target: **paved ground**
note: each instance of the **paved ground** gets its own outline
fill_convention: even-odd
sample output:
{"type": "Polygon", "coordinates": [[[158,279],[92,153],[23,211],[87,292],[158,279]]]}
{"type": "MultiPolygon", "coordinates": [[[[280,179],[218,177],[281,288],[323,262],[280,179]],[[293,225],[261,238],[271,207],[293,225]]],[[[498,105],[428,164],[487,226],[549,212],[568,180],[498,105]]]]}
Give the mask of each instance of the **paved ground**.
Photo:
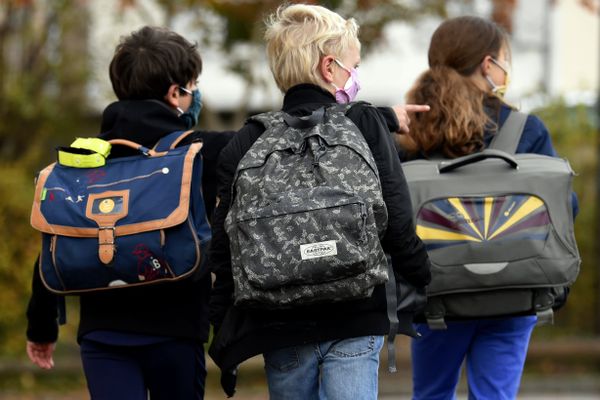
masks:
{"type": "MultiPolygon", "coordinates": [[[[589,371],[599,371],[598,346],[579,341],[573,342],[583,348],[569,347],[562,350],[561,360],[567,360],[569,354],[581,355],[587,353],[593,355],[586,367],[573,367],[566,363],[560,364],[562,369],[555,370],[552,363],[544,364],[544,360],[538,357],[548,354],[551,350],[543,347],[532,352],[529,358],[546,369],[533,373],[528,371],[523,378],[518,400],[600,400],[600,373],[595,375],[589,371]]],[[[391,375],[385,371],[386,361],[384,357],[381,362],[383,369],[380,375],[380,400],[410,400],[411,381],[408,354],[408,342],[400,340],[397,343],[397,359],[399,372],[391,375]]],[[[264,400],[268,399],[261,357],[255,357],[241,365],[238,381],[238,390],[233,400],[264,400]]],[[[87,392],[81,388],[65,392],[40,392],[27,391],[19,393],[11,392],[0,386],[0,400],[77,400],[89,398],[87,392]]],[[[219,374],[215,365],[208,361],[209,374],[207,383],[206,400],[221,400],[226,398],[219,385],[219,374]]],[[[71,387],[83,386],[80,366],[77,359],[77,365],[64,366],[68,371],[77,371],[79,384],[71,387]]],[[[459,386],[458,400],[466,400],[466,386],[463,380],[459,386]]],[[[56,376],[49,372],[47,378],[54,380],[56,376]]],[[[16,379],[22,380],[29,375],[25,374],[16,379]]],[[[556,346],[554,346],[552,351],[556,352],[556,346]]]]}
{"type": "MultiPolygon", "coordinates": [[[[600,395],[579,395],[567,394],[563,395],[541,394],[535,395],[520,395],[517,400],[596,400],[600,399],[600,395]]],[[[410,400],[410,396],[395,396],[389,395],[391,396],[379,396],[379,400],[410,400]]],[[[467,400],[467,395],[459,396],[457,400],[467,400]]]]}
{"type": "MultiPolygon", "coordinates": [[[[524,379],[518,400],[600,400],[600,377],[595,376],[571,376],[567,376],[547,378],[533,377],[524,379]]],[[[238,385],[238,391],[233,400],[267,400],[268,398],[263,377],[256,373],[256,369],[250,370],[243,366],[240,372],[240,381],[238,385]]],[[[410,394],[409,377],[388,378],[382,377],[379,400],[410,400],[410,394]]],[[[32,394],[22,393],[0,393],[0,400],[75,400],[88,399],[89,397],[85,390],[81,389],[65,393],[36,393],[32,394]]],[[[222,400],[226,399],[214,377],[209,380],[205,400],[222,400]]],[[[467,400],[463,383],[457,400],[467,400]]]]}
{"type": "MultiPolygon", "coordinates": [[[[600,376],[578,373],[568,372],[559,374],[528,375],[524,376],[518,400],[600,400],[600,376]]],[[[268,399],[262,367],[262,358],[256,357],[243,364],[240,369],[238,384],[238,391],[233,400],[263,400],[268,399]]],[[[380,375],[380,400],[410,400],[411,380],[409,369],[405,359],[400,361],[398,367],[400,372],[392,375],[383,370],[380,375]]],[[[214,374],[213,378],[209,380],[206,400],[217,400],[226,399],[219,387],[214,374]]],[[[467,400],[466,391],[466,385],[463,379],[460,384],[458,400],[467,400]]]]}

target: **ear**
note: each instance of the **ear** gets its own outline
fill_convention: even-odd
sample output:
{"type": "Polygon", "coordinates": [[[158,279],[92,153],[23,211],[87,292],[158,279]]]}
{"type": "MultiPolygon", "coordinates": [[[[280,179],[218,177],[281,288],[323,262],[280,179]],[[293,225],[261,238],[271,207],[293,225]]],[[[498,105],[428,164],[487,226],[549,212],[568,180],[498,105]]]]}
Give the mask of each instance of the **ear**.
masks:
{"type": "Polygon", "coordinates": [[[179,107],[179,99],[180,95],[179,90],[179,86],[175,84],[172,84],[169,88],[167,93],[164,98],[165,102],[169,105],[175,108],[179,107]]]}
{"type": "Polygon", "coordinates": [[[486,55],[488,56],[485,56],[481,63],[481,69],[483,74],[485,75],[489,75],[491,67],[492,62],[491,59],[492,58],[490,55],[486,55]]]}
{"type": "Polygon", "coordinates": [[[329,83],[333,82],[333,65],[335,58],[334,56],[330,55],[329,55],[322,58],[319,64],[319,69],[323,78],[325,82],[329,83]]]}

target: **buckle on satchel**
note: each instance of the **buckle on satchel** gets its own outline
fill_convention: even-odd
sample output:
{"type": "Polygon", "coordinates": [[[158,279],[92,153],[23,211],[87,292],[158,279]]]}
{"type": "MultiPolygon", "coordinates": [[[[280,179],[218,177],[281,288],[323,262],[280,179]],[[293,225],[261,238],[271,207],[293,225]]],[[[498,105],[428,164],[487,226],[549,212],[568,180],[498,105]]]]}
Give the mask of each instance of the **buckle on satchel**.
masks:
{"type": "Polygon", "coordinates": [[[114,255],[116,251],[115,242],[115,231],[117,229],[113,226],[100,226],[98,229],[99,257],[100,261],[104,264],[109,265],[113,261],[114,255]]]}

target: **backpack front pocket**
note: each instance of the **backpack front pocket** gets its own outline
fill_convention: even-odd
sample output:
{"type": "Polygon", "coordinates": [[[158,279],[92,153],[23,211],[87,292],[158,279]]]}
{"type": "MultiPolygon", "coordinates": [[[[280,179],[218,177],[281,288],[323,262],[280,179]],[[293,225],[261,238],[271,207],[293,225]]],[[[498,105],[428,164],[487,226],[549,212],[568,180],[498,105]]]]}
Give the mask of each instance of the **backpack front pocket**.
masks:
{"type": "Polygon", "coordinates": [[[311,285],[338,280],[363,273],[367,270],[368,251],[366,245],[367,214],[365,202],[353,194],[329,188],[317,188],[321,190],[308,189],[291,193],[279,194],[266,201],[251,208],[237,218],[236,229],[240,255],[239,264],[251,285],[264,290],[272,290],[286,286],[311,285]]]}
{"type": "Polygon", "coordinates": [[[49,262],[44,262],[42,266],[46,276],[54,276],[47,282],[51,290],[71,292],[76,291],[97,290],[106,289],[110,287],[145,284],[155,280],[175,278],[165,258],[160,231],[154,231],[133,235],[129,235],[116,238],[116,256],[111,264],[104,264],[97,257],[95,260],[87,255],[97,253],[98,242],[97,238],[78,238],[63,236],[54,236],[50,252],[49,262]],[[123,249],[132,249],[127,252],[123,249]]]}

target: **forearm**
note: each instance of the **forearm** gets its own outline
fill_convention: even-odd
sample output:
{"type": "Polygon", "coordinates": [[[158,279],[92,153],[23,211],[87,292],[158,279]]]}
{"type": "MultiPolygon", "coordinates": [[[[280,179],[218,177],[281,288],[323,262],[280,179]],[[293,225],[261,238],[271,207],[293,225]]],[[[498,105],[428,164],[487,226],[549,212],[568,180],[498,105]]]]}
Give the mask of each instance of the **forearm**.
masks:
{"type": "Polygon", "coordinates": [[[32,285],[32,294],[27,309],[26,314],[28,324],[26,334],[29,341],[37,343],[48,343],[55,342],[58,337],[58,313],[59,297],[49,291],[43,284],[40,275],[38,259],[36,261],[33,268],[32,285]]]}

